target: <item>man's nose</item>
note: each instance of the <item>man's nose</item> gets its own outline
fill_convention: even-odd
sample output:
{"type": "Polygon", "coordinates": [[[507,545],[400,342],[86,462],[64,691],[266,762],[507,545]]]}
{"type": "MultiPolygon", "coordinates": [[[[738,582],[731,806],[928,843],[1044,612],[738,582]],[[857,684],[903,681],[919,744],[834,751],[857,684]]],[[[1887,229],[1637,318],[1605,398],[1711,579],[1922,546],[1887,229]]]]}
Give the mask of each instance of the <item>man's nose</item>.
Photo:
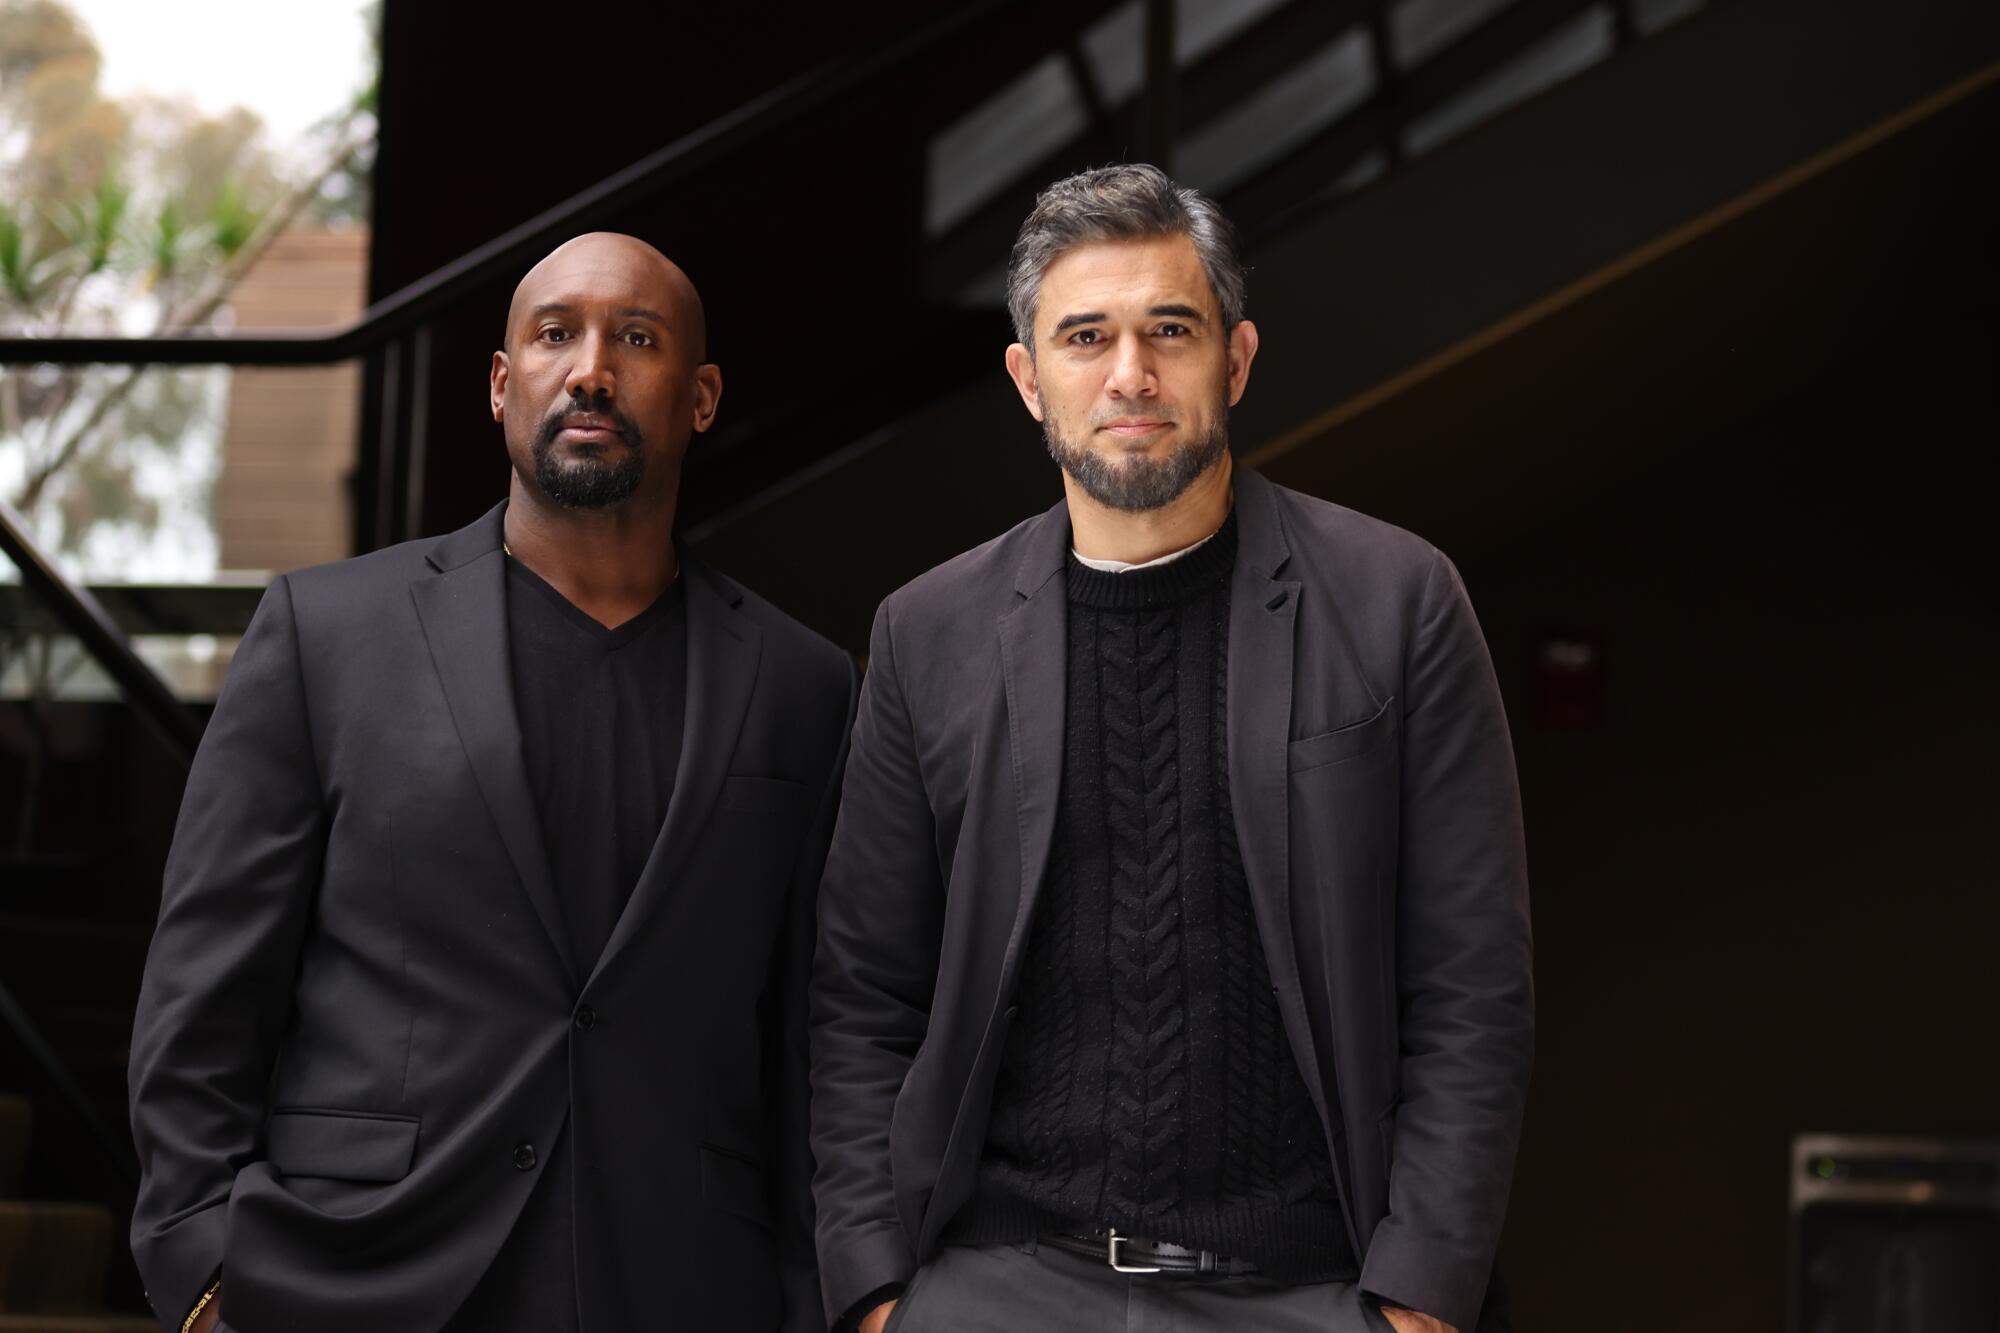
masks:
{"type": "Polygon", "coordinates": [[[589,399],[615,397],[616,382],[609,341],[594,333],[585,333],[572,343],[573,352],[569,362],[564,387],[571,396],[589,399]]]}
{"type": "Polygon", "coordinates": [[[1150,348],[1144,338],[1126,337],[1119,340],[1113,349],[1106,389],[1113,397],[1128,398],[1151,397],[1157,392],[1157,382],[1150,348]]]}

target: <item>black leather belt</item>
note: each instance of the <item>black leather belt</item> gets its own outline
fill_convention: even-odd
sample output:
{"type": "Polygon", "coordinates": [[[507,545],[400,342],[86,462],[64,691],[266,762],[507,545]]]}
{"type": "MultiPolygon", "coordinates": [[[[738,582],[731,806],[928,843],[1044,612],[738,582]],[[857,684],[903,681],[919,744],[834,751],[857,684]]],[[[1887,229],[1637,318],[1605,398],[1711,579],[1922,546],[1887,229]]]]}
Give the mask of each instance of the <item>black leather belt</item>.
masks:
{"type": "Polygon", "coordinates": [[[1120,1273],[1143,1274],[1238,1276],[1259,1272],[1254,1264],[1205,1250],[1191,1249],[1166,1242],[1128,1236],[1111,1230],[1092,1234],[1057,1233],[1041,1236],[1037,1242],[1072,1254],[1101,1261],[1120,1273]]]}

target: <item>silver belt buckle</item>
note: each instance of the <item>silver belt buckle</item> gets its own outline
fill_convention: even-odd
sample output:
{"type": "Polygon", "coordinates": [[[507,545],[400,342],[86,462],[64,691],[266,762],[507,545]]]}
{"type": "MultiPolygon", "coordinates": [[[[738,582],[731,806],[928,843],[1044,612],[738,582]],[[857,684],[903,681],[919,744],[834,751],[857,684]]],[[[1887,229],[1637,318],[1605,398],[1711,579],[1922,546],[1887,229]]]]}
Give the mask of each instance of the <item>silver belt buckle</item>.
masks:
{"type": "Polygon", "coordinates": [[[1110,1267],[1117,1272],[1131,1274],[1159,1273],[1164,1270],[1157,1266],[1136,1266],[1121,1264],[1119,1258],[1119,1246],[1121,1242],[1128,1241],[1133,1238],[1121,1236],[1113,1229],[1108,1229],[1107,1252],[1107,1261],[1110,1267]]]}

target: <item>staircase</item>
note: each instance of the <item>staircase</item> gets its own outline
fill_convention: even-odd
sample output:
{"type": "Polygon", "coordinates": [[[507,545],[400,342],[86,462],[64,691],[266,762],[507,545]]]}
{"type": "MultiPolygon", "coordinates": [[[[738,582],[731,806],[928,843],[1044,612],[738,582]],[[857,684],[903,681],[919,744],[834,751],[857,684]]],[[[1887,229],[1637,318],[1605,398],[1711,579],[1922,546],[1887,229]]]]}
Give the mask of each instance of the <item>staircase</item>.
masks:
{"type": "Polygon", "coordinates": [[[157,886],[183,778],[178,765],[119,702],[84,699],[27,704],[10,699],[0,718],[0,810],[33,814],[25,828],[0,829],[0,1002],[13,1012],[0,1012],[0,1333],[22,1330],[137,1330],[152,1327],[126,1241],[136,1171],[126,1124],[126,1074],[132,1018],[157,901],[157,886]],[[38,721],[31,735],[21,724],[33,708],[38,721]]]}
{"type": "Polygon", "coordinates": [[[94,1203],[31,1200],[19,1197],[32,1148],[35,1116],[30,1100],[18,1094],[0,1094],[0,1333],[151,1333],[159,1327],[150,1319],[107,1313],[103,1310],[112,1255],[123,1251],[123,1239],[110,1208],[94,1203]]]}

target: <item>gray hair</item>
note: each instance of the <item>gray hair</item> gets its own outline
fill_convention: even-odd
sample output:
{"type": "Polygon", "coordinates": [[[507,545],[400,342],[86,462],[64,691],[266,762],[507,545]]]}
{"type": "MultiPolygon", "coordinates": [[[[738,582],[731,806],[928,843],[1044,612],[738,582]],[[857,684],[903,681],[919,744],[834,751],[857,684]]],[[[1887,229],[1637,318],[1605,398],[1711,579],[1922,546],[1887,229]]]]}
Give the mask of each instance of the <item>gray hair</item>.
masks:
{"type": "Polygon", "coordinates": [[[1193,188],[1178,186],[1156,166],[1128,163],[1084,171],[1055,182],[1040,193],[1013,246],[1008,269],[1007,302],[1017,339],[1033,352],[1033,330],[1042,278],[1053,261],[1077,246],[1097,242],[1185,235],[1191,239],[1220,307],[1225,332],[1244,318],[1247,295],[1246,271],[1236,250],[1233,228],[1214,201],[1193,188]]]}

